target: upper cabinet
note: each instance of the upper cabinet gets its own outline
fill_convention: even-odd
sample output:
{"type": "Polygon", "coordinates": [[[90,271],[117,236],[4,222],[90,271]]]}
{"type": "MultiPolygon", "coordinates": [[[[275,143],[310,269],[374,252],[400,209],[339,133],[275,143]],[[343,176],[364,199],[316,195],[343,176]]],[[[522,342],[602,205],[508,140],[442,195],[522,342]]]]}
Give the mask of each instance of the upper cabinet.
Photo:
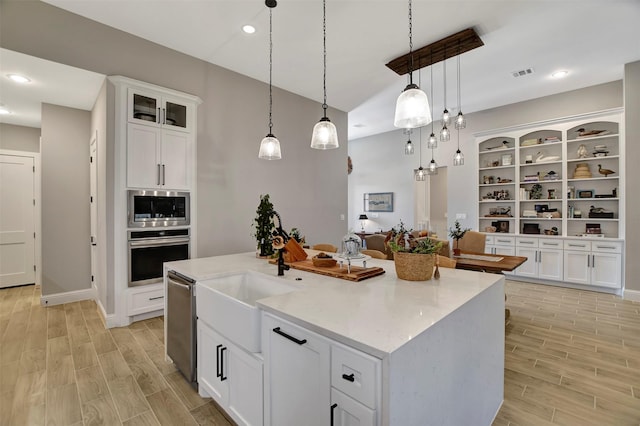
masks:
{"type": "Polygon", "coordinates": [[[191,117],[195,108],[194,104],[183,99],[163,93],[136,88],[128,88],[128,121],[134,123],[158,127],[162,127],[180,131],[190,132],[192,130],[190,125],[191,117]]]}

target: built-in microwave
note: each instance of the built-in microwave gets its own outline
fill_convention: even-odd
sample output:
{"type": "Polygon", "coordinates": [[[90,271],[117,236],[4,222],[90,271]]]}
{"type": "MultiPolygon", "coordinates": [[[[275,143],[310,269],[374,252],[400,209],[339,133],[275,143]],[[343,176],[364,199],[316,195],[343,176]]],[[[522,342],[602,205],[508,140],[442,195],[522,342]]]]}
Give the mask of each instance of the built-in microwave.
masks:
{"type": "Polygon", "coordinates": [[[190,192],[147,190],[128,190],[128,226],[137,228],[183,226],[190,225],[190,192]]]}

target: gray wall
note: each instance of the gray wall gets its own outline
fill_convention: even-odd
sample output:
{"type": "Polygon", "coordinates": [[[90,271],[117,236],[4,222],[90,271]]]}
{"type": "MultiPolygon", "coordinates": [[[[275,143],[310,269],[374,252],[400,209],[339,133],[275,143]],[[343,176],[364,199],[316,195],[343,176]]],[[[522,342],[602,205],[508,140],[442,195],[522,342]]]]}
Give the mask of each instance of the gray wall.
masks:
{"type": "Polygon", "coordinates": [[[90,230],[88,197],[89,191],[89,170],[88,166],[90,127],[90,112],[48,104],[42,104],[42,146],[41,153],[42,175],[42,200],[41,204],[42,224],[42,294],[47,295],[86,289],[90,288],[90,263],[89,242],[90,230]]]}
{"type": "MultiPolygon", "coordinates": [[[[637,261],[640,250],[640,201],[638,185],[640,181],[640,145],[637,141],[640,141],[640,61],[625,65],[624,86],[625,124],[626,154],[625,158],[626,188],[625,205],[626,231],[626,255],[625,271],[626,289],[636,292],[640,292],[640,262],[637,261]]],[[[640,293],[635,293],[636,298],[640,301],[640,293]]]]}
{"type": "MultiPolygon", "coordinates": [[[[200,257],[255,249],[251,226],[261,194],[269,193],[283,219],[285,228],[299,227],[312,243],[323,241],[338,244],[347,229],[347,222],[339,219],[347,213],[347,176],[346,172],[347,134],[347,114],[330,108],[328,114],[338,129],[341,147],[333,151],[316,151],[309,148],[312,127],[322,115],[321,104],[279,89],[274,90],[274,131],[282,143],[283,160],[268,162],[256,158],[260,141],[268,131],[268,85],[40,2],[34,1],[1,1],[0,6],[0,44],[4,48],[108,75],[122,75],[199,96],[203,101],[198,110],[197,142],[197,176],[198,204],[197,250],[200,257]]],[[[113,196],[107,187],[107,202],[113,196]]]]}
{"type": "Polygon", "coordinates": [[[12,124],[0,123],[0,149],[34,152],[40,152],[40,134],[41,132],[39,128],[28,127],[15,125],[12,124]]]}

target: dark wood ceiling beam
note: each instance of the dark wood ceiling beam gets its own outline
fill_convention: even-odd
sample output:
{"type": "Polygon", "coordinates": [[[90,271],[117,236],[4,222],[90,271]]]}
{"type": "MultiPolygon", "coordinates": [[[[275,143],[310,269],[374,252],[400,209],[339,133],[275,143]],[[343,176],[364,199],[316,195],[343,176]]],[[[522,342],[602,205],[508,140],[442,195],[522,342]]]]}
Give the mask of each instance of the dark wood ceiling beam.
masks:
{"type": "MultiPolygon", "coordinates": [[[[413,60],[412,70],[417,70],[456,56],[484,45],[474,28],[468,28],[423,47],[412,52],[413,60]]],[[[386,66],[398,74],[403,75],[408,73],[411,62],[411,56],[407,53],[387,63],[386,66]]]]}

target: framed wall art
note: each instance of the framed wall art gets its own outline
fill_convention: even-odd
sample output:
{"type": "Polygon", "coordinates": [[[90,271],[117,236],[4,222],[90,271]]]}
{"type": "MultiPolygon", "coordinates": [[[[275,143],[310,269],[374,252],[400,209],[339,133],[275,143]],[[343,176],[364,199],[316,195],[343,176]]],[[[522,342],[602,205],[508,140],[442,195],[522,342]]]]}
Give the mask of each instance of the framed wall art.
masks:
{"type": "Polygon", "coordinates": [[[364,210],[370,212],[393,212],[393,192],[386,192],[382,193],[364,193],[364,210]]]}

